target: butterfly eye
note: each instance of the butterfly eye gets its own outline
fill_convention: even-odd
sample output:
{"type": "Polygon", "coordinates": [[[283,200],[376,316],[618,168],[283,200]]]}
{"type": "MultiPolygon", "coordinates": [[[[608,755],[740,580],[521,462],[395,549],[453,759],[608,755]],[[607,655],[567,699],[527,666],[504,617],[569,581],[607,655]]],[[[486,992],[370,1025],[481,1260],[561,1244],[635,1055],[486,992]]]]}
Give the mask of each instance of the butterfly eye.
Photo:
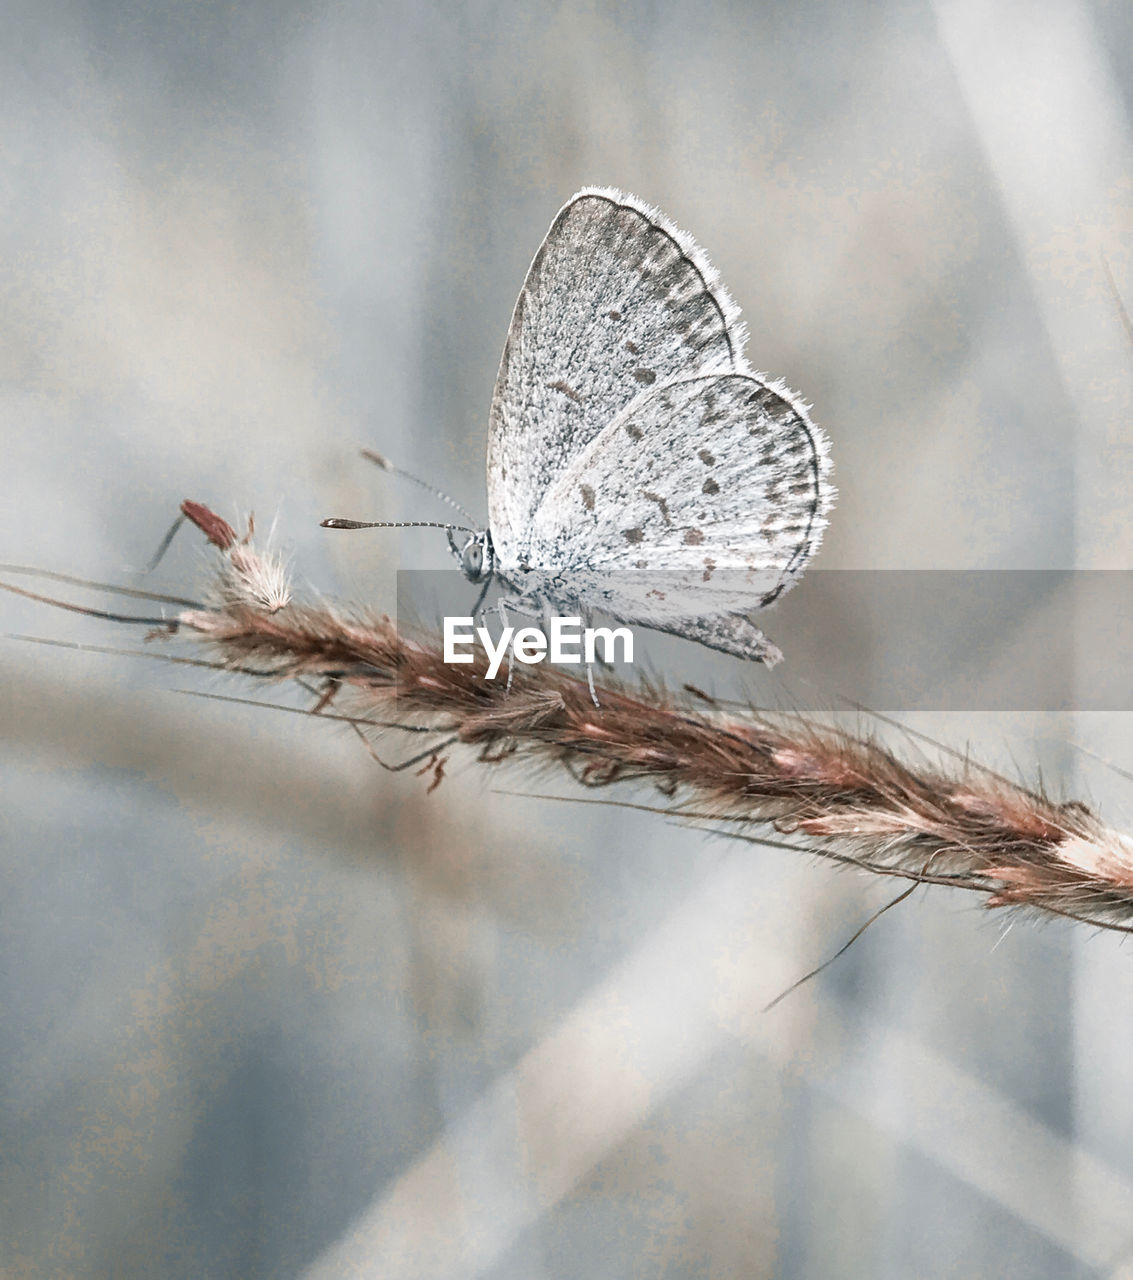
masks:
{"type": "Polygon", "coordinates": [[[463,550],[462,570],[465,576],[471,581],[475,582],[480,579],[483,569],[484,554],[482,544],[475,540],[469,542],[463,550]]]}

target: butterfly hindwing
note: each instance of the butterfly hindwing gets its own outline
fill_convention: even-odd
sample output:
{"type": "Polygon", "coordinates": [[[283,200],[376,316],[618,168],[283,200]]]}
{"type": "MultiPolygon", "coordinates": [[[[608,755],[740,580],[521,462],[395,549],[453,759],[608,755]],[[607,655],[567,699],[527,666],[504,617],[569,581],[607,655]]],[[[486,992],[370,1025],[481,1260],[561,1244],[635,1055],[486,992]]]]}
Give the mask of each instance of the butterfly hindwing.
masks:
{"type": "Polygon", "coordinates": [[[784,389],[749,374],[707,374],[667,383],[638,396],[583,449],[548,489],[532,520],[532,564],[559,568],[568,587],[573,574],[588,581],[591,594],[606,579],[602,593],[612,611],[640,621],[738,611],[769,603],[792,584],[819,543],[833,495],[825,438],[809,419],[805,408],[784,389]],[[687,591],[689,607],[677,602],[687,591]]]}

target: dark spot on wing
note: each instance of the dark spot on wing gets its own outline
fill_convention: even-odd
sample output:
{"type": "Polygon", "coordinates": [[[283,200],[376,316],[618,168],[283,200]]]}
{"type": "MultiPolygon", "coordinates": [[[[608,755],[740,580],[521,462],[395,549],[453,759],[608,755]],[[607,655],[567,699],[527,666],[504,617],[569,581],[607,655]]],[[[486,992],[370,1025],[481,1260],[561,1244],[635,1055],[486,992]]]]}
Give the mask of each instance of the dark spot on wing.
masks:
{"type": "Polygon", "coordinates": [[[645,569],[649,563],[645,560],[638,560],[634,562],[634,567],[638,569],[645,569]]]}
{"type": "Polygon", "coordinates": [[[579,488],[584,507],[589,511],[593,511],[595,504],[595,495],[592,487],[582,483],[579,488]]]}
{"type": "Polygon", "coordinates": [[[644,539],[643,531],[639,528],[635,527],[630,529],[624,530],[622,532],[628,543],[633,544],[641,543],[644,539]]]}
{"type": "Polygon", "coordinates": [[[632,341],[626,341],[624,344],[624,349],[631,354],[637,355],[640,351],[640,347],[632,341]]]}
{"type": "Polygon", "coordinates": [[[690,529],[685,533],[683,541],[686,545],[698,545],[704,542],[704,533],[698,529],[690,529]]]}
{"type": "Polygon", "coordinates": [[[710,477],[704,481],[702,488],[702,492],[709,495],[716,495],[719,491],[719,485],[715,480],[710,477]]]}
{"type": "Polygon", "coordinates": [[[716,567],[716,563],[711,557],[706,557],[704,561],[705,569],[702,579],[706,582],[710,580],[716,567]]]}
{"type": "Polygon", "coordinates": [[[651,385],[656,381],[657,375],[653,370],[645,368],[638,368],[633,371],[633,375],[636,381],[645,385],[651,385]]]}
{"type": "Polygon", "coordinates": [[[707,466],[711,466],[715,465],[716,459],[714,455],[707,449],[702,449],[698,451],[698,456],[703,463],[707,466]]]}
{"type": "Polygon", "coordinates": [[[552,389],[560,392],[576,403],[581,401],[581,397],[578,392],[571,387],[568,383],[560,379],[546,384],[549,389],[552,389]]]}
{"type": "Polygon", "coordinates": [[[642,496],[648,500],[656,503],[659,507],[662,517],[667,525],[672,524],[667,501],[664,497],[649,491],[642,491],[642,496]]]}
{"type": "Polygon", "coordinates": [[[616,309],[607,312],[607,317],[612,320],[619,321],[622,319],[622,313],[616,309]]]}
{"type": "Polygon", "coordinates": [[[636,442],[641,440],[643,435],[642,429],[634,424],[627,424],[625,429],[630,438],[636,442]]]}

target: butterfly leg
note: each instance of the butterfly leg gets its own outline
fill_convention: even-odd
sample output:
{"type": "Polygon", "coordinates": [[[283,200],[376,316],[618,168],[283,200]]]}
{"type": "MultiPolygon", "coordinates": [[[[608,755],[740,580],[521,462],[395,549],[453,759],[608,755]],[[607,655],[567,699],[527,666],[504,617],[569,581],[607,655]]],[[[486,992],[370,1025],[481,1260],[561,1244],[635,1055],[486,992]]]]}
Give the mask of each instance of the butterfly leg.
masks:
{"type": "MultiPolygon", "coordinates": [[[[508,600],[501,598],[497,603],[497,610],[501,623],[501,628],[506,630],[508,623],[507,609],[529,616],[538,616],[529,606],[525,607],[523,602],[514,599],[508,600]]],[[[505,693],[510,694],[512,685],[515,661],[514,654],[510,654],[508,660],[508,668],[505,693]]]]}
{"type": "MultiPolygon", "coordinates": [[[[596,648],[594,663],[605,673],[613,670],[614,664],[606,656],[599,656],[596,648]]],[[[586,611],[584,618],[584,625],[587,629],[593,627],[593,611],[586,611]]]]}
{"type": "Polygon", "coordinates": [[[492,582],[492,577],[490,574],[485,580],[484,584],[480,591],[473,608],[473,618],[481,623],[484,621],[484,603],[490,589],[492,582]]]}
{"type": "MultiPolygon", "coordinates": [[[[496,611],[500,621],[501,629],[501,636],[506,633],[508,626],[508,606],[514,607],[514,601],[507,601],[502,597],[496,601],[496,611]]],[[[514,663],[514,655],[509,653],[507,675],[505,691],[505,695],[509,694],[512,686],[514,663]]]]}
{"type": "MultiPolygon", "coordinates": [[[[600,703],[596,691],[594,676],[594,662],[588,660],[586,664],[587,670],[587,679],[588,687],[593,704],[596,708],[600,708],[600,703]]],[[[591,611],[585,610],[583,617],[584,626],[588,629],[592,626],[593,618],[591,611]]],[[[608,665],[601,659],[596,659],[604,666],[608,665]]]]}
{"type": "Polygon", "coordinates": [[[587,679],[588,687],[593,704],[596,708],[600,708],[600,703],[596,691],[593,672],[594,664],[589,662],[587,664],[587,679]]]}
{"type": "MultiPolygon", "coordinates": [[[[506,599],[501,598],[497,601],[496,610],[501,622],[501,627],[506,629],[508,625],[508,610],[532,618],[546,617],[547,604],[540,597],[533,601],[525,599],[506,599]]],[[[506,691],[510,693],[514,668],[514,655],[509,656],[506,691]]]]}

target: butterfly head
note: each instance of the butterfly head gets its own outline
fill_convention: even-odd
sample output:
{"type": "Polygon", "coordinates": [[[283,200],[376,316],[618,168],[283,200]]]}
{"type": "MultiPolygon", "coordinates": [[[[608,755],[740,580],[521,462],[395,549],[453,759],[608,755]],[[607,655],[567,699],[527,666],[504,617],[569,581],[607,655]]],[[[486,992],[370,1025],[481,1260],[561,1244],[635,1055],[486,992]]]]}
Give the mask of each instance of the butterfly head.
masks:
{"type": "Polygon", "coordinates": [[[458,545],[450,533],[449,544],[465,578],[475,584],[482,583],[492,577],[494,570],[494,554],[489,531],[485,529],[479,532],[472,533],[462,545],[458,545]]]}

